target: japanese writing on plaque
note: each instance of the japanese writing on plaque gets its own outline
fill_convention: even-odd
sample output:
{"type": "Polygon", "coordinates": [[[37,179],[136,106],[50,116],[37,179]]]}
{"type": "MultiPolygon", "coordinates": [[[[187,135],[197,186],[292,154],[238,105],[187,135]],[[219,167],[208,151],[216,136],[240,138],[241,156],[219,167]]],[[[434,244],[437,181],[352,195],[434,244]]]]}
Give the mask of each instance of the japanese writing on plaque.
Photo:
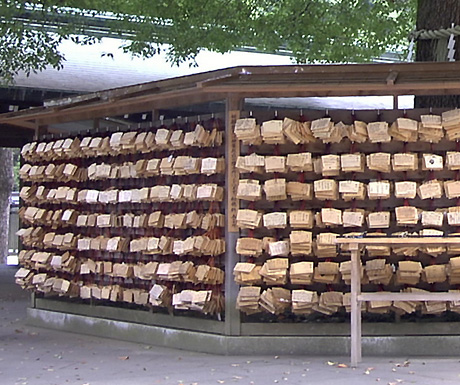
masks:
{"type": "Polygon", "coordinates": [[[227,159],[228,171],[228,185],[227,205],[228,209],[227,224],[229,232],[238,232],[237,219],[237,215],[239,207],[239,201],[237,198],[237,193],[239,177],[239,173],[236,167],[235,167],[237,159],[239,155],[239,144],[237,139],[233,132],[233,129],[239,116],[239,111],[230,111],[230,128],[227,143],[227,152],[229,159],[227,159]]]}

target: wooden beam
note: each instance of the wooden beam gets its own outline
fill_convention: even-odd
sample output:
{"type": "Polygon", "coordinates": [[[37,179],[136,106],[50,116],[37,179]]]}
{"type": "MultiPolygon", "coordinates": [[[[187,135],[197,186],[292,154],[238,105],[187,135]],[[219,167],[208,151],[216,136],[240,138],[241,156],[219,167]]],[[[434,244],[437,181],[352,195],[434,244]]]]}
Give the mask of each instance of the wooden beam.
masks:
{"type": "Polygon", "coordinates": [[[460,293],[439,292],[411,293],[397,292],[399,293],[379,292],[373,293],[362,293],[358,296],[358,300],[367,302],[372,301],[460,301],[460,293]]]}
{"type": "MultiPolygon", "coordinates": [[[[57,111],[47,114],[37,114],[34,118],[40,124],[52,124],[94,119],[109,116],[113,116],[150,111],[153,109],[163,109],[220,100],[224,99],[224,95],[218,94],[206,94],[198,95],[194,92],[190,91],[178,91],[165,96],[149,95],[136,98],[119,100],[120,101],[109,101],[88,106],[80,106],[73,108],[68,108],[61,111],[57,111]]],[[[9,121],[19,119],[6,119],[9,121]]]]}
{"type": "Polygon", "coordinates": [[[395,71],[391,71],[387,77],[386,80],[387,85],[394,85],[397,78],[399,74],[399,73],[395,71]]]}
{"type": "Polygon", "coordinates": [[[438,245],[460,245],[460,237],[422,237],[404,238],[378,237],[350,238],[340,237],[336,239],[336,244],[352,245],[350,244],[359,245],[374,245],[397,246],[415,246],[438,245]]]}
{"type": "Polygon", "coordinates": [[[348,96],[362,95],[374,95],[378,92],[385,92],[388,96],[396,93],[403,94],[420,94],[420,91],[429,94],[431,90],[442,90],[450,95],[450,90],[456,90],[460,89],[460,80],[436,82],[410,83],[398,83],[393,85],[389,85],[383,82],[375,83],[346,82],[334,83],[315,83],[311,81],[303,83],[301,78],[296,82],[289,82],[278,84],[271,84],[268,82],[265,84],[254,84],[249,82],[246,84],[221,84],[202,88],[205,92],[222,93],[234,93],[238,92],[247,96],[256,93],[263,93],[269,96],[275,92],[282,92],[285,97],[289,97],[292,93],[299,92],[312,93],[310,92],[325,93],[319,96],[328,96],[332,95],[337,91],[345,91],[348,96]]]}

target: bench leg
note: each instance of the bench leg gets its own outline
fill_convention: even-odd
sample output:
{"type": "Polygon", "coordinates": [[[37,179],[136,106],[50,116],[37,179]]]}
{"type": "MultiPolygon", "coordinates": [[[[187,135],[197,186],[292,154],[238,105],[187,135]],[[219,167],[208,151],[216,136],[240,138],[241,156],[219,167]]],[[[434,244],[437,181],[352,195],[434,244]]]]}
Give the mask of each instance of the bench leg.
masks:
{"type": "Polygon", "coordinates": [[[358,300],[358,296],[361,292],[361,274],[359,262],[360,259],[358,245],[350,244],[352,267],[351,282],[351,367],[357,367],[358,363],[362,361],[361,342],[361,304],[358,300]]]}

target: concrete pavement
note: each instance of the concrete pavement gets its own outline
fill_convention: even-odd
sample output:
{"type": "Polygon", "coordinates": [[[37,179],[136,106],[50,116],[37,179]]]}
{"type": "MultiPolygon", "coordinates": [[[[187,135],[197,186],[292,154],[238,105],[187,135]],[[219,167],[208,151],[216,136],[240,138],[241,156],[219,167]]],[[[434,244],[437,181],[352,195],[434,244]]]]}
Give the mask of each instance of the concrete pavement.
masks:
{"type": "Polygon", "coordinates": [[[157,347],[32,327],[26,324],[26,309],[29,303],[28,296],[13,284],[14,268],[1,266],[0,271],[0,385],[60,385],[64,384],[79,385],[157,385],[260,384],[320,384],[324,385],[347,384],[359,385],[364,384],[422,384],[426,385],[449,384],[460,384],[460,358],[429,358],[429,345],[426,348],[427,357],[364,357],[363,363],[356,369],[348,367],[350,357],[268,356],[218,356],[157,347]]]}

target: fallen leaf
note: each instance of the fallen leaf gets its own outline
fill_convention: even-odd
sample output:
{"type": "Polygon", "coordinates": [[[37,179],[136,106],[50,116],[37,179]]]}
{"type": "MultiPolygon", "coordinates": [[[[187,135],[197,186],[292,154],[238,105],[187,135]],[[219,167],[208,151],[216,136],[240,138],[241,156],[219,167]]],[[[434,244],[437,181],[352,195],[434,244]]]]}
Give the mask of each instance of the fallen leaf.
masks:
{"type": "Polygon", "coordinates": [[[225,383],[225,381],[221,380],[217,380],[217,382],[221,384],[225,383]]]}
{"type": "Polygon", "coordinates": [[[410,361],[405,361],[404,363],[404,367],[408,367],[410,365],[410,361]]]}
{"type": "Polygon", "coordinates": [[[237,364],[231,364],[232,367],[238,367],[241,365],[237,364]]]}
{"type": "Polygon", "coordinates": [[[337,367],[340,368],[348,368],[348,365],[344,364],[338,364],[337,367]]]}
{"type": "Polygon", "coordinates": [[[388,385],[397,385],[397,383],[395,382],[389,382],[388,385]]]}
{"type": "Polygon", "coordinates": [[[253,362],[251,361],[246,361],[246,364],[251,364],[253,362]]]}
{"type": "Polygon", "coordinates": [[[396,372],[396,369],[394,368],[391,369],[393,370],[391,371],[396,372]]]}
{"type": "Polygon", "coordinates": [[[409,371],[409,374],[415,374],[415,372],[413,371],[409,371]]]}
{"type": "Polygon", "coordinates": [[[237,380],[244,378],[240,376],[235,376],[237,375],[233,376],[234,379],[239,379],[237,380]]]}
{"type": "Polygon", "coordinates": [[[279,356],[275,356],[274,359],[279,359],[279,356]]]}
{"type": "Polygon", "coordinates": [[[327,365],[332,366],[334,366],[338,363],[335,362],[329,361],[328,360],[327,365]]]}
{"type": "Polygon", "coordinates": [[[129,356],[119,356],[118,359],[121,360],[128,360],[129,358],[129,356]]]}
{"type": "Polygon", "coordinates": [[[15,329],[15,333],[23,333],[23,331],[19,329],[15,329]]]}
{"type": "Polygon", "coordinates": [[[398,383],[402,383],[404,381],[401,379],[396,379],[397,384],[398,383]]]}

